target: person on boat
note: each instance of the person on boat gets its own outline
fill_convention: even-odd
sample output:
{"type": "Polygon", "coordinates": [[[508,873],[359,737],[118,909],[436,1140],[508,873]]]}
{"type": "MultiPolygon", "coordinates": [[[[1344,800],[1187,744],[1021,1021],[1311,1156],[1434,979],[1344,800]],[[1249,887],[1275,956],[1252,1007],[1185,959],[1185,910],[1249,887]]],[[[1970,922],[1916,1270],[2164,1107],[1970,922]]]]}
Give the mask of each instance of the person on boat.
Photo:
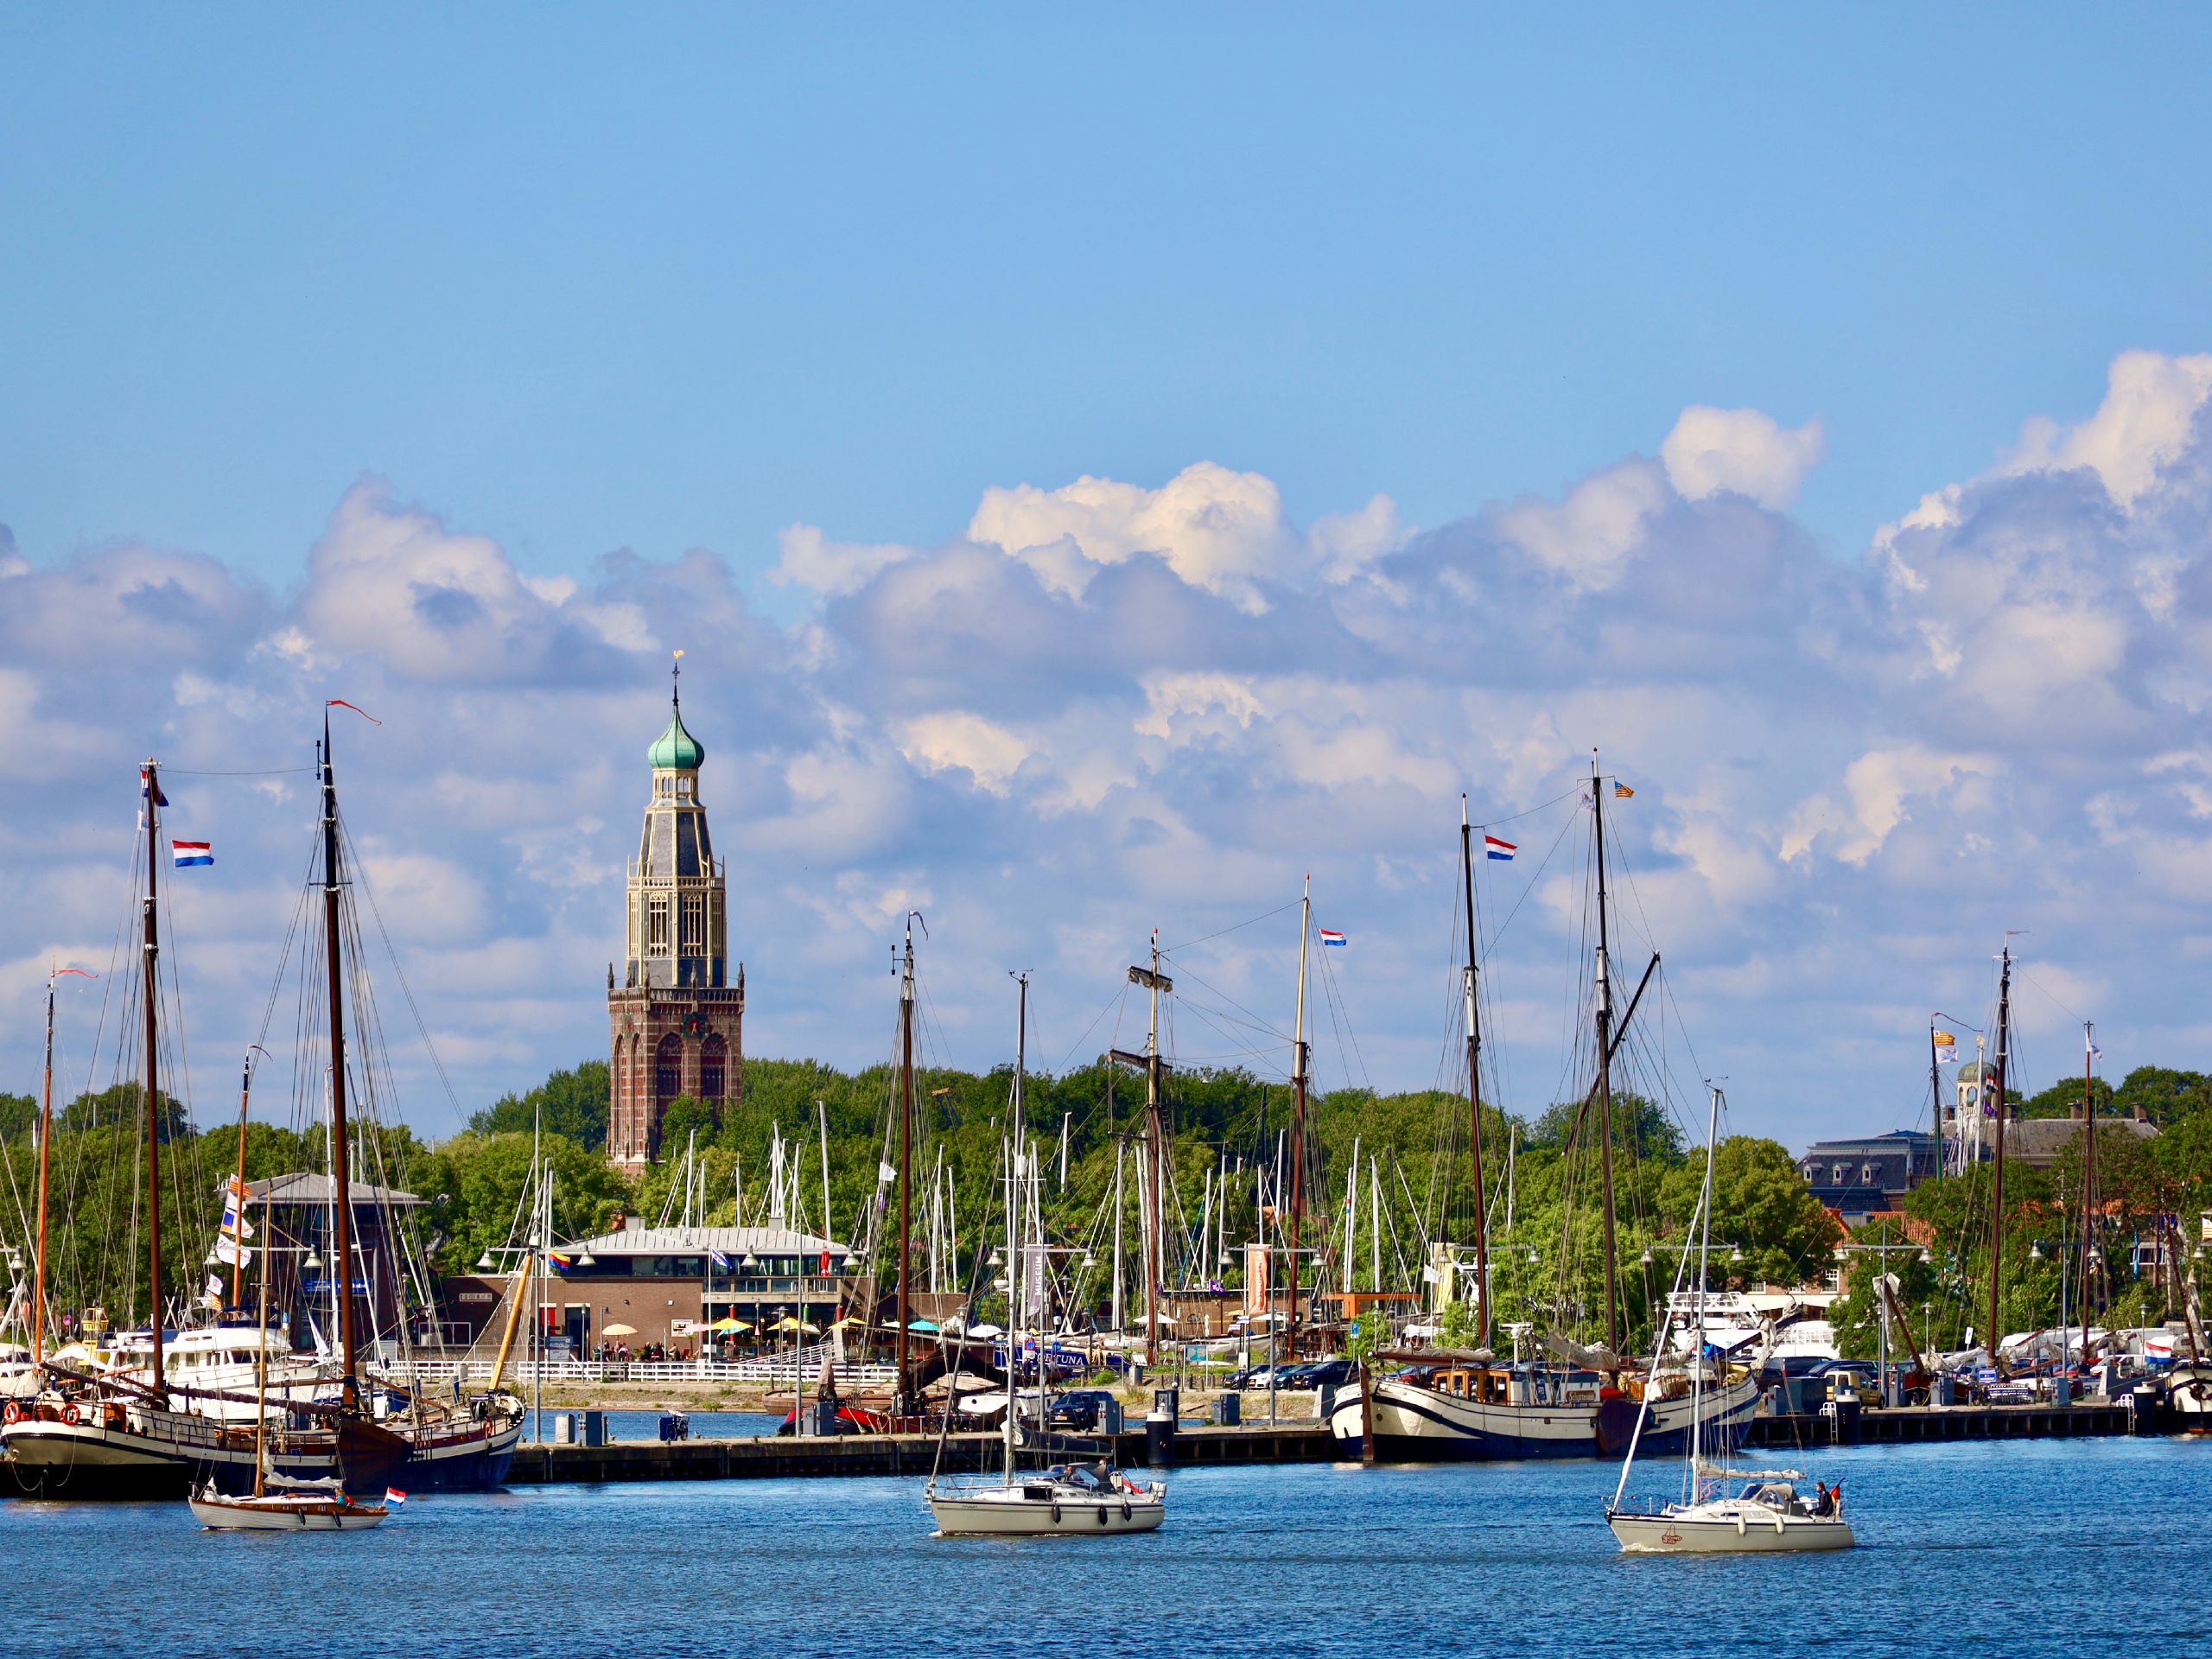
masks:
{"type": "Polygon", "coordinates": [[[1816,1482],[1818,1497],[1812,1512],[1817,1517],[1826,1518],[1833,1513],[1834,1496],[1831,1488],[1824,1482],[1816,1482]]]}

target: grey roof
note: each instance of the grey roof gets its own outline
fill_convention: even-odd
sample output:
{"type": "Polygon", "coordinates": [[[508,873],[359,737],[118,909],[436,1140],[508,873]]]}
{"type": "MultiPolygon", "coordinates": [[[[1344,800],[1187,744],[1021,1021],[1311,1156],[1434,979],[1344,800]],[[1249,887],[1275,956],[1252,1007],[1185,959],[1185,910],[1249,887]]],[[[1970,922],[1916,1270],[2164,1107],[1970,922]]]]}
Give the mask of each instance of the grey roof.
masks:
{"type": "MultiPolygon", "coordinates": [[[[249,1204],[330,1205],[334,1199],[334,1183],[329,1174],[316,1173],[292,1173],[248,1183],[249,1204]]],[[[350,1198],[354,1206],[372,1203],[403,1208],[420,1205],[424,1201],[414,1194],[356,1180],[350,1185],[350,1198]]]]}
{"type": "MultiPolygon", "coordinates": [[[[2027,1160],[2056,1157],[2058,1153],[2078,1139],[2084,1125],[2080,1118],[2065,1118],[2012,1119],[2005,1126],[2006,1157],[2027,1160]]],[[[2100,1117],[2097,1121],[2100,1130],[2120,1128],[2139,1138],[2154,1138],[2159,1133],[2154,1125],[2129,1117],[2100,1117]]]]}
{"type": "Polygon", "coordinates": [[[576,1242],[596,1256],[630,1255],[663,1255],[717,1250],[726,1255],[795,1255],[828,1251],[840,1257],[848,1252],[846,1245],[786,1228],[750,1227],[633,1227],[576,1242]]]}

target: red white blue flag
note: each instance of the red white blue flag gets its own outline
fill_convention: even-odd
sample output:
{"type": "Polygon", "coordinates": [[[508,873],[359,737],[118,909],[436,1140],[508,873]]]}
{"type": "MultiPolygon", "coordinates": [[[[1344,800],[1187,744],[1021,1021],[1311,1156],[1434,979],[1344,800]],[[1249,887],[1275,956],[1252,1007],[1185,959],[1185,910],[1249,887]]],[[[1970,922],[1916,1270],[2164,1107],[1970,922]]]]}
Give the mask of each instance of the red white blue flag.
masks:
{"type": "Polygon", "coordinates": [[[213,865],[212,843],[203,842],[173,841],[172,845],[175,868],[213,865]]]}
{"type": "Polygon", "coordinates": [[[1517,845],[1492,836],[1486,834],[1484,837],[1486,857],[1493,861],[1511,861],[1517,854],[1517,845]]]}
{"type": "Polygon", "coordinates": [[[1341,932],[1324,928],[1319,931],[1319,942],[1325,947],[1344,947],[1347,943],[1346,936],[1341,932]]]}

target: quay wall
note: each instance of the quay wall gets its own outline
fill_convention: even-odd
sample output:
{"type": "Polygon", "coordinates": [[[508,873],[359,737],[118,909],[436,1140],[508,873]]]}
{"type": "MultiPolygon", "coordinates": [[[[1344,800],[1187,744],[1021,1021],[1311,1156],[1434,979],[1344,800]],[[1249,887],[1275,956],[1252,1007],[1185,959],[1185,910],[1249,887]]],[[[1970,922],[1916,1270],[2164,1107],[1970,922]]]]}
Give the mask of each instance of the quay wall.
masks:
{"type": "MultiPolygon", "coordinates": [[[[1002,1443],[995,1434],[961,1433],[945,1437],[941,1465],[938,1435],[924,1434],[742,1438],[522,1446],[516,1453],[508,1484],[839,1476],[921,1475],[939,1465],[950,1473],[985,1471],[999,1467],[1002,1443]]],[[[2133,1432],[2136,1423],[2125,1403],[2091,1402],[2065,1406],[1910,1407],[1866,1409],[1850,1424],[1819,1414],[1754,1418],[1747,1443],[1757,1447],[1813,1449],[1835,1444],[1905,1445],[1949,1440],[2120,1434],[2133,1432]]],[[[1175,1466],[1336,1461],[1340,1456],[1323,1424],[1236,1426],[1184,1424],[1174,1439],[1175,1466]]],[[[1070,1459],[1108,1458],[1124,1466],[1147,1462],[1146,1437],[1141,1429],[1116,1435],[1058,1436],[1055,1452],[1070,1459]]]]}

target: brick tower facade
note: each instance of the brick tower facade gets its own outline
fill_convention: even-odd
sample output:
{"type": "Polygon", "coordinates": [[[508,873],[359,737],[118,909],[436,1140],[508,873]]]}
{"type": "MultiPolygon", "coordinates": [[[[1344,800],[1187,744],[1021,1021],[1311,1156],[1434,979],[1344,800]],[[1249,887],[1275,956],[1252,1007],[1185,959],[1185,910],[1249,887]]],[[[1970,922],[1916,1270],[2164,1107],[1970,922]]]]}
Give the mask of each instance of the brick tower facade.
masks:
{"type": "Polygon", "coordinates": [[[625,970],[608,969],[611,1046],[608,1157],[632,1172],[659,1155],[662,1120],[671,1102],[686,1096],[726,1108],[742,1096],[743,964],[728,972],[724,868],[713,855],[707,817],[696,787],[704,750],[683,726],[679,696],[672,696],[672,720],[648,753],[652,779],[639,853],[628,867],[625,970]]]}

